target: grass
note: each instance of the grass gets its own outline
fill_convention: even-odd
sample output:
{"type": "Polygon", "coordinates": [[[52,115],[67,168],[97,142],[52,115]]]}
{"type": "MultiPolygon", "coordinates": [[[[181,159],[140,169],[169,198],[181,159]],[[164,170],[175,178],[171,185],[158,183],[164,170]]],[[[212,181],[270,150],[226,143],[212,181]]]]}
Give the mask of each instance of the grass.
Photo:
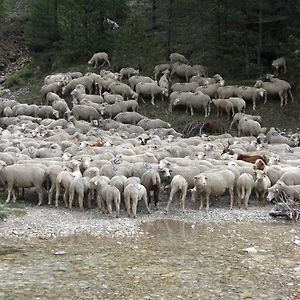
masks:
{"type": "Polygon", "coordinates": [[[29,79],[33,77],[33,72],[34,72],[33,68],[31,64],[28,64],[23,68],[11,75],[6,78],[5,85],[9,88],[13,87],[15,88],[19,88],[24,86],[28,83],[29,79]]]}
{"type": "Polygon", "coordinates": [[[4,220],[5,219],[10,215],[14,215],[20,217],[26,215],[26,211],[24,203],[16,202],[15,203],[11,202],[7,204],[5,204],[6,197],[7,196],[2,193],[0,195],[0,220],[4,220]]]}

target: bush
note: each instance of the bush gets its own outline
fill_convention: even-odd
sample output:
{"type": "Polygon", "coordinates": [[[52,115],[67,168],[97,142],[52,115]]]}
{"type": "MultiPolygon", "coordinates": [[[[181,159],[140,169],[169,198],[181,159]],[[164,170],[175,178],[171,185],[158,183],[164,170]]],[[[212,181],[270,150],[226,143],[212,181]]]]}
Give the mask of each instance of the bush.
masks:
{"type": "Polygon", "coordinates": [[[33,75],[33,70],[31,66],[29,65],[27,65],[27,66],[13,74],[6,78],[5,84],[8,88],[15,87],[19,87],[24,86],[27,82],[33,75]]]}

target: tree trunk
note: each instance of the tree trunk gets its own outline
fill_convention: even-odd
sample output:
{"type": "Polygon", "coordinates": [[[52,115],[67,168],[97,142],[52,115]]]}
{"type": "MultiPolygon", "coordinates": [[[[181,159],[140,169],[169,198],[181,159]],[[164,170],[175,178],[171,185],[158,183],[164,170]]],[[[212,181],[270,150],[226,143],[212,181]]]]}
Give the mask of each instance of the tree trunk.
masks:
{"type": "Polygon", "coordinates": [[[261,67],[261,57],[262,39],[262,35],[263,31],[262,24],[262,7],[260,1],[259,4],[259,14],[258,31],[258,37],[257,54],[257,64],[260,69],[261,67]]]}
{"type": "Polygon", "coordinates": [[[172,30],[173,12],[173,10],[174,0],[169,0],[168,17],[168,24],[167,41],[167,60],[172,52],[172,48],[171,50],[172,44],[171,46],[172,30]]]}
{"type": "Polygon", "coordinates": [[[157,9],[156,0],[152,0],[152,30],[158,29],[157,28],[157,15],[156,17],[157,9]]]}

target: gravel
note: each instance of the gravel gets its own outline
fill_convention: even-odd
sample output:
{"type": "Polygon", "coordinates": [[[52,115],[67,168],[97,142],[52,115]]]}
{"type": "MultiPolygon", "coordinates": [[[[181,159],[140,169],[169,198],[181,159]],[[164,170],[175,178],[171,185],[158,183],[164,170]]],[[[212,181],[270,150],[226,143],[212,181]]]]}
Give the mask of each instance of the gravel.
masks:
{"type": "Polygon", "coordinates": [[[222,208],[211,208],[208,212],[188,209],[185,215],[179,209],[173,208],[166,216],[163,209],[153,211],[151,215],[147,215],[140,212],[136,219],[129,219],[123,211],[120,218],[111,218],[102,214],[95,209],[93,209],[83,212],[76,210],[71,211],[63,208],[56,209],[47,207],[34,207],[26,206],[27,215],[20,217],[11,215],[5,220],[0,222],[0,237],[24,239],[38,238],[43,239],[50,239],[63,236],[68,236],[80,234],[84,234],[96,236],[124,237],[142,233],[141,226],[144,223],[162,219],[169,219],[187,222],[194,226],[193,224],[201,223],[252,222],[258,223],[263,222],[277,222],[268,215],[272,206],[265,206],[261,207],[257,206],[250,207],[248,210],[242,209],[236,209],[230,210],[226,207],[222,208]]]}

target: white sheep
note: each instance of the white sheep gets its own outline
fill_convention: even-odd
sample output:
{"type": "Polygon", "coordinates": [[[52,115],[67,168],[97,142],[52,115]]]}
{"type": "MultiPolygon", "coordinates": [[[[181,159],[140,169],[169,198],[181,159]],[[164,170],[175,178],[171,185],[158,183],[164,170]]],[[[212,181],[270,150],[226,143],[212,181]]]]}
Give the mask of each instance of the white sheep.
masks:
{"type": "Polygon", "coordinates": [[[273,60],[271,65],[272,69],[273,70],[275,75],[278,76],[279,71],[282,70],[285,75],[287,69],[286,66],[286,59],[284,57],[280,57],[278,58],[274,60],[273,60]]]}
{"type": "Polygon", "coordinates": [[[154,99],[155,101],[155,95],[160,94],[163,101],[163,96],[169,97],[168,96],[168,90],[160,87],[161,86],[158,86],[156,82],[154,83],[143,83],[141,82],[136,85],[136,90],[138,97],[141,97],[142,101],[145,103],[143,96],[151,96],[151,104],[154,105],[155,105],[154,99]]]}
{"type": "Polygon", "coordinates": [[[130,183],[125,187],[124,191],[124,195],[125,205],[128,216],[129,217],[137,218],[136,217],[137,207],[138,201],[142,200],[143,199],[146,208],[149,214],[151,213],[150,209],[148,205],[147,193],[146,189],[143,185],[135,183],[130,183]]]}
{"type": "Polygon", "coordinates": [[[139,70],[135,69],[131,67],[125,67],[127,68],[122,68],[119,73],[120,73],[120,80],[122,81],[124,77],[127,77],[127,79],[132,76],[137,75],[139,74],[139,70]]]}
{"type": "Polygon", "coordinates": [[[246,101],[239,97],[229,97],[228,100],[229,101],[233,104],[234,108],[236,108],[236,109],[238,113],[240,112],[241,114],[241,112],[245,113],[246,105],[246,101]]]}
{"type": "Polygon", "coordinates": [[[168,80],[169,74],[169,72],[170,71],[166,70],[161,77],[158,82],[158,84],[161,88],[169,91],[169,78],[168,80]]]}
{"type": "Polygon", "coordinates": [[[236,187],[238,199],[238,206],[240,207],[242,202],[243,203],[244,203],[245,208],[247,209],[248,207],[249,198],[251,194],[252,190],[254,186],[254,181],[253,177],[250,174],[246,173],[242,173],[238,178],[236,183],[236,187]]]}
{"type": "Polygon", "coordinates": [[[74,100],[75,98],[78,102],[85,99],[92,102],[100,104],[104,102],[103,97],[99,95],[92,95],[83,93],[77,89],[75,88],[71,93],[71,94],[73,97],[74,100]]]}
{"type": "Polygon", "coordinates": [[[138,95],[126,84],[119,82],[112,82],[108,87],[109,90],[113,93],[121,95],[125,99],[132,98],[136,100],[138,99],[138,95]]]}
{"type": "Polygon", "coordinates": [[[97,54],[96,52],[88,62],[88,64],[89,64],[93,65],[94,63],[94,68],[101,67],[105,64],[105,61],[110,67],[110,62],[108,58],[108,54],[105,52],[98,52],[97,54]],[[100,64],[102,61],[102,63],[99,67],[99,62],[100,64]]]}
{"type": "Polygon", "coordinates": [[[234,195],[234,188],[235,176],[232,171],[228,170],[218,170],[220,171],[207,172],[194,176],[195,188],[192,194],[194,201],[197,196],[200,196],[200,205],[199,209],[202,209],[203,205],[203,198],[207,199],[206,200],[206,210],[210,209],[209,208],[210,196],[219,196],[223,194],[228,190],[230,197],[230,209],[234,208],[233,207],[234,195]]]}
{"type": "Polygon", "coordinates": [[[33,165],[24,165],[20,164],[8,165],[4,161],[0,161],[0,175],[3,181],[7,183],[8,195],[5,203],[9,203],[11,198],[11,193],[13,197],[13,202],[16,202],[15,188],[28,188],[33,186],[37,192],[39,200],[38,202],[38,206],[42,205],[43,197],[45,190],[43,186],[45,182],[47,177],[47,173],[46,169],[39,166],[33,165]]]}
{"type": "Polygon", "coordinates": [[[187,63],[187,60],[184,55],[183,55],[179,53],[173,52],[175,53],[171,53],[169,58],[170,58],[171,63],[173,64],[177,62],[183,63],[187,63]]]}
{"type": "Polygon", "coordinates": [[[171,190],[170,191],[169,198],[166,209],[165,210],[165,214],[167,214],[169,210],[170,205],[172,202],[175,195],[177,194],[179,195],[180,203],[182,207],[182,212],[185,213],[185,202],[188,186],[188,184],[186,180],[183,176],[179,175],[175,175],[172,180],[169,186],[171,190]]]}
{"type": "Polygon", "coordinates": [[[171,90],[173,91],[184,92],[195,92],[196,90],[199,86],[197,82],[190,82],[186,83],[175,83],[171,86],[171,90]]]}
{"type": "Polygon", "coordinates": [[[187,93],[182,93],[179,98],[176,99],[173,104],[174,106],[179,105],[183,105],[187,106],[190,110],[190,113],[192,117],[194,114],[194,109],[199,109],[203,107],[205,113],[205,117],[209,116],[210,112],[210,104],[211,100],[209,96],[204,94],[201,92],[192,93],[190,92],[185,92],[187,93]]]}
{"type": "Polygon", "coordinates": [[[268,189],[267,200],[270,201],[277,198],[278,196],[283,195],[292,201],[296,200],[300,200],[300,185],[287,185],[283,182],[279,180],[277,183],[268,189]]]}
{"type": "Polygon", "coordinates": [[[254,174],[256,178],[254,184],[255,191],[257,199],[261,201],[264,200],[265,196],[265,195],[270,187],[271,187],[271,182],[268,176],[261,170],[255,170],[254,174]]]}
{"type": "Polygon", "coordinates": [[[230,125],[230,130],[231,130],[233,125],[237,122],[239,122],[242,118],[247,117],[249,119],[259,122],[261,122],[262,119],[261,116],[257,115],[252,115],[241,113],[236,113],[233,117],[233,119],[230,125]]]}
{"type": "Polygon", "coordinates": [[[259,122],[246,118],[248,117],[244,117],[239,121],[238,126],[238,136],[245,135],[256,136],[256,137],[261,133],[265,133],[266,129],[267,128],[262,128],[259,122]]]}
{"type": "Polygon", "coordinates": [[[80,178],[74,178],[70,184],[69,189],[69,209],[72,210],[73,200],[74,202],[74,196],[77,195],[80,210],[83,211],[84,207],[83,203],[85,198],[85,195],[87,195],[87,199],[89,204],[91,201],[91,194],[89,193],[90,189],[90,178],[88,177],[82,177],[80,178]]]}
{"type": "Polygon", "coordinates": [[[147,76],[143,76],[136,75],[132,76],[128,79],[128,82],[132,90],[134,90],[136,85],[141,82],[146,83],[156,83],[156,81],[151,78],[147,76]]]}
{"type": "Polygon", "coordinates": [[[157,118],[158,119],[152,119],[144,118],[138,122],[137,125],[141,127],[145,130],[155,129],[160,128],[170,128],[171,126],[171,124],[162,120],[157,118]]]}
{"type": "Polygon", "coordinates": [[[125,100],[124,99],[122,95],[116,94],[111,94],[107,92],[104,92],[102,95],[103,98],[105,102],[107,102],[109,104],[113,104],[117,102],[121,102],[125,100]]]}
{"type": "Polygon", "coordinates": [[[169,71],[171,66],[169,65],[171,64],[160,64],[155,66],[153,71],[154,75],[154,78],[156,82],[158,76],[161,72],[168,71],[169,71]]]}

